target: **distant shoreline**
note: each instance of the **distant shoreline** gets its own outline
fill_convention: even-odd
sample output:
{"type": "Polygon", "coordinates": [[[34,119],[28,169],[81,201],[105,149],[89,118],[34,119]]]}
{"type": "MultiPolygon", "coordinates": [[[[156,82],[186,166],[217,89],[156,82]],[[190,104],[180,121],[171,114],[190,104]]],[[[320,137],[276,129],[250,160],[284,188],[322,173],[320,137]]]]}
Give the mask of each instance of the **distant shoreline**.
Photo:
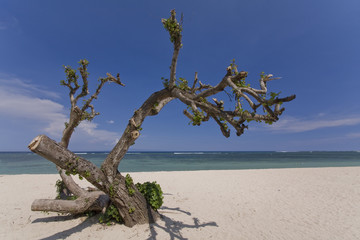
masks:
{"type": "MultiPolygon", "coordinates": [[[[360,166],[360,152],[351,151],[345,152],[268,152],[252,152],[208,151],[192,151],[184,152],[180,151],[172,152],[143,152],[129,151],[119,165],[120,172],[146,172],[169,171],[185,171],[208,170],[230,170],[253,169],[304,168],[333,167],[343,167],[360,166]]],[[[45,174],[58,173],[54,164],[33,153],[27,152],[16,152],[14,153],[0,153],[0,174],[45,174]]],[[[78,156],[86,159],[94,163],[99,167],[108,154],[103,152],[77,152],[78,156]]]]}

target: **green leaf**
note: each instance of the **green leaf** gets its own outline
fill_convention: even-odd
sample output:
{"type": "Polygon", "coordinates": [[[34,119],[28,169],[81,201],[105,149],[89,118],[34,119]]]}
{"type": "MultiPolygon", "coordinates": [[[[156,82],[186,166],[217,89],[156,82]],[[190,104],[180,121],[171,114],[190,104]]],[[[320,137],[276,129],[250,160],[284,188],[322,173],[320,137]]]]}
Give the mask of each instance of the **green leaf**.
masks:
{"type": "Polygon", "coordinates": [[[163,202],[163,193],[159,184],[155,183],[157,182],[155,181],[151,183],[149,182],[142,183],[144,184],[138,183],[136,185],[137,189],[139,190],[153,209],[156,210],[160,208],[162,206],[163,202]]]}

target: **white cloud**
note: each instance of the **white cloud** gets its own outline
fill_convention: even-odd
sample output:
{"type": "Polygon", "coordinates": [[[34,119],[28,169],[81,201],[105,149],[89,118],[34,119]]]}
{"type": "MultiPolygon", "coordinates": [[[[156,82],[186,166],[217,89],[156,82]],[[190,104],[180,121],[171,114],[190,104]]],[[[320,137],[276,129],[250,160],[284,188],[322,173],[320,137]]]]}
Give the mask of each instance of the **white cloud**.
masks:
{"type": "Polygon", "coordinates": [[[270,129],[274,131],[291,132],[303,132],[310,131],[323,128],[349,126],[360,125],[360,117],[358,116],[348,117],[344,116],[346,117],[335,119],[321,119],[317,118],[311,119],[300,119],[292,117],[285,117],[281,119],[277,122],[270,126],[270,129]]]}
{"type": "MultiPolygon", "coordinates": [[[[0,115],[3,118],[11,121],[15,120],[23,126],[27,126],[28,130],[37,131],[41,134],[45,133],[46,134],[53,138],[59,139],[61,137],[65,122],[68,121],[68,114],[64,106],[52,100],[38,97],[39,96],[54,97],[58,97],[57,93],[36,87],[36,86],[17,79],[0,79],[0,94],[1,98],[0,105],[0,115]]],[[[109,131],[100,129],[96,123],[84,121],[79,125],[74,134],[74,142],[77,142],[77,148],[87,149],[88,144],[93,146],[109,148],[109,144],[114,145],[115,141],[119,138],[119,134],[109,131]]],[[[12,130],[17,132],[17,129],[12,130]]]]}
{"type": "Polygon", "coordinates": [[[53,98],[57,99],[60,98],[59,94],[48,90],[37,85],[32,83],[29,83],[14,77],[9,77],[5,75],[6,76],[0,76],[0,85],[2,89],[2,90],[6,91],[10,93],[21,95],[25,95],[29,96],[38,95],[46,97],[53,98]]]}
{"type": "Polygon", "coordinates": [[[112,124],[116,123],[114,122],[116,121],[110,120],[108,121],[107,122],[107,123],[112,124]]]}
{"type": "MultiPolygon", "coordinates": [[[[36,126],[40,124],[44,126],[41,130],[54,137],[60,136],[64,126],[64,122],[68,119],[64,113],[64,108],[62,105],[50,100],[18,94],[13,91],[6,91],[10,89],[3,88],[0,84],[1,87],[0,92],[1,97],[0,106],[0,114],[8,118],[13,118],[25,120],[27,125],[32,122],[36,123],[36,126]]],[[[10,90],[15,90],[14,88],[10,90]]]]}
{"type": "Polygon", "coordinates": [[[88,141],[92,142],[93,143],[97,142],[101,142],[106,145],[115,145],[118,140],[119,136],[117,133],[105,130],[98,129],[98,124],[97,124],[93,122],[84,121],[78,126],[78,130],[82,133],[81,134],[87,135],[88,141]]]}

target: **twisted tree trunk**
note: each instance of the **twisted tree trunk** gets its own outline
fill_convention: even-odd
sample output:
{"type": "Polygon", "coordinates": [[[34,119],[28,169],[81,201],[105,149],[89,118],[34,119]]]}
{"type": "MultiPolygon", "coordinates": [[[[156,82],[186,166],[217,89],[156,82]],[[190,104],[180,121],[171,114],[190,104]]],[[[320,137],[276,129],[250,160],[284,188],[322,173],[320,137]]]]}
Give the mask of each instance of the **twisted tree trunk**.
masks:
{"type": "Polygon", "coordinates": [[[88,95],[87,67],[88,63],[86,60],[81,60],[79,69],[83,82],[81,94],[75,95],[80,86],[77,80],[76,70],[65,67],[67,81],[61,81],[61,84],[69,88],[69,92],[71,107],[69,121],[66,125],[61,142],[57,143],[44,135],[39,135],[29,145],[30,150],[55,164],[67,189],[78,198],[72,201],[42,199],[33,201],[32,210],[37,211],[48,211],[72,213],[82,213],[90,210],[103,211],[109,206],[110,202],[116,207],[125,225],[130,227],[136,224],[150,223],[159,218],[159,214],[151,208],[144,197],[137,189],[132,182],[127,181],[126,177],[122,176],[118,170],[119,164],[127,152],[130,146],[134,144],[140,135],[141,126],[146,117],[157,115],[166,104],[175,99],[179,100],[188,107],[183,112],[195,126],[212,119],[218,124],[223,135],[229,138],[230,132],[228,124],[234,128],[238,136],[242,135],[248,126],[244,124],[253,121],[271,124],[277,121],[285,109],[280,107],[283,103],[295,100],[295,95],[279,99],[277,92],[268,94],[267,83],[275,78],[270,74],[262,74],[260,80],[260,89],[256,89],[245,83],[247,72],[243,71],[238,72],[235,62],[231,63],[226,69],[226,74],[217,85],[213,86],[204,84],[198,81],[197,72],[192,87],[188,86],[188,81],[182,78],[176,79],[176,69],[179,52],[182,46],[182,25],[177,22],[174,9],[169,19],[162,19],[162,23],[169,34],[174,47],[171,63],[169,79],[165,79],[163,83],[165,88],[152,94],[132,116],[121,138],[99,168],[89,161],[76,155],[67,149],[71,137],[76,127],[84,120],[92,120],[97,114],[91,104],[92,100],[96,99],[101,89],[106,82],[114,82],[121,85],[119,73],[115,78],[109,73],[106,78],[100,78],[100,84],[93,95],[88,99],[84,101],[84,105],[80,109],[77,105],[78,100],[88,95]],[[225,88],[229,88],[235,103],[234,110],[224,110],[224,101],[212,98],[213,103],[209,98],[221,92],[225,92],[225,88]],[[92,192],[87,191],[78,186],[69,174],[78,174],[96,187],[96,191],[92,192]],[[241,102],[241,97],[248,105],[247,109],[241,102]]]}
{"type": "MultiPolygon", "coordinates": [[[[80,158],[70,151],[44,135],[40,135],[33,140],[29,145],[30,150],[37,154],[54,163],[61,168],[75,174],[79,174],[86,179],[109,197],[112,203],[116,206],[125,225],[131,227],[137,224],[153,222],[160,217],[158,213],[152,209],[146,201],[144,197],[133,184],[127,187],[125,179],[118,171],[110,182],[102,171],[92,163],[84,158],[80,158]],[[131,187],[134,191],[131,195],[128,189],[131,187]]],[[[107,198],[98,192],[93,193],[91,192],[85,196],[73,201],[61,200],[36,200],[32,205],[32,210],[39,211],[46,211],[74,213],[80,213],[89,210],[102,210],[107,204],[107,198]]]]}

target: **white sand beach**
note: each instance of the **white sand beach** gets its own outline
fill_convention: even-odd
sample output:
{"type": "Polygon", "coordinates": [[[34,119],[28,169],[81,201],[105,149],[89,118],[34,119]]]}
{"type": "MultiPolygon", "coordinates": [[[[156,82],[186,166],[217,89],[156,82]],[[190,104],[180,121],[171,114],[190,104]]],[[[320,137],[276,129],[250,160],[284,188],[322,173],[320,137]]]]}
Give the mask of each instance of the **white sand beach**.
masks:
{"type": "Polygon", "coordinates": [[[98,223],[96,217],[71,217],[54,213],[32,212],[30,207],[33,200],[39,198],[54,198],[56,194],[54,185],[59,175],[0,175],[0,187],[1,191],[0,204],[0,239],[268,239],[318,239],[337,239],[341,240],[360,239],[360,167],[345,167],[341,168],[287,169],[172,172],[130,173],[135,182],[156,181],[161,184],[164,194],[164,205],[159,211],[164,217],[152,225],[141,225],[130,228],[120,225],[106,226],[98,223]]]}

